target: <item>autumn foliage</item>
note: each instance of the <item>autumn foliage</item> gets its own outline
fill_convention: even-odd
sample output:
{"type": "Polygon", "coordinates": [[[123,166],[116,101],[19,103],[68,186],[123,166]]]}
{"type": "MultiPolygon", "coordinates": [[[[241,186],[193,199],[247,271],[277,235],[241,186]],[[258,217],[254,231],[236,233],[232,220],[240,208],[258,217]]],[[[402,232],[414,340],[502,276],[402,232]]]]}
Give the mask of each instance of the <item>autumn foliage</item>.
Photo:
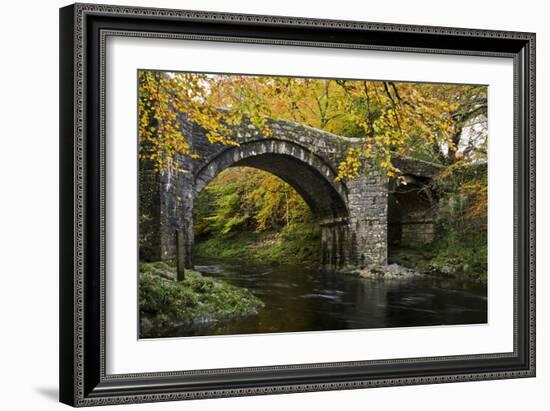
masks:
{"type": "MultiPolygon", "coordinates": [[[[228,126],[239,123],[245,115],[260,129],[267,139],[271,134],[266,118],[295,121],[343,136],[360,138],[363,143],[360,149],[350,150],[339,168],[339,178],[353,178],[365,168],[373,165],[382,169],[390,176],[398,176],[400,170],[394,166],[391,159],[393,154],[414,156],[438,162],[452,160],[459,151],[460,137],[463,126],[486,113],[486,86],[412,83],[403,82],[232,75],[218,75],[194,73],[173,73],[149,71],[139,71],[139,133],[141,145],[141,156],[152,160],[160,172],[176,165],[172,160],[176,153],[187,155],[200,155],[190,151],[188,137],[181,130],[176,113],[184,113],[190,119],[207,130],[210,143],[236,144],[228,126]]],[[[472,143],[460,151],[471,151],[472,143]]]]}

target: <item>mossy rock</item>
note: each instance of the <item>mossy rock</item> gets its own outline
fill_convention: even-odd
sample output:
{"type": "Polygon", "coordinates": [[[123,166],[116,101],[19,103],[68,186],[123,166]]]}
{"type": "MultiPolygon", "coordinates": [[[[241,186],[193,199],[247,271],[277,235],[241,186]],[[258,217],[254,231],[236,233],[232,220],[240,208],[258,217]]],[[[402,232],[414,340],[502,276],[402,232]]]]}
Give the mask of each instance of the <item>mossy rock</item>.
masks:
{"type": "Polygon", "coordinates": [[[193,270],[185,270],[185,280],[179,282],[175,280],[175,267],[166,262],[140,263],[139,291],[140,321],[143,327],[147,328],[188,324],[199,322],[217,321],[257,314],[258,310],[264,307],[264,303],[252,294],[249,290],[231,285],[221,280],[207,277],[193,270]]]}

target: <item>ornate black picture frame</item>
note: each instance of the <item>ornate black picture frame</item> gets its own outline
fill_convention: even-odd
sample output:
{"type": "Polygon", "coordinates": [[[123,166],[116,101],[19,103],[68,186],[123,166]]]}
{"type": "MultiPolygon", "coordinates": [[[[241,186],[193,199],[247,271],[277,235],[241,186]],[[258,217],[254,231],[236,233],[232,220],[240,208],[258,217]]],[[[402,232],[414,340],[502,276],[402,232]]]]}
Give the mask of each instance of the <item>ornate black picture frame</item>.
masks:
{"type": "Polygon", "coordinates": [[[341,21],[83,4],[76,4],[60,9],[60,236],[60,401],[75,406],[84,406],[313,391],[528,377],[535,377],[535,34],[531,33],[341,21]],[[207,370],[175,370],[168,372],[109,375],[105,370],[105,194],[105,38],[112,35],[157,38],[212,40],[229,42],[308,46],[509,58],[514,61],[514,165],[514,230],[514,352],[389,360],[383,359],[334,363],[301,364],[207,370]]]}

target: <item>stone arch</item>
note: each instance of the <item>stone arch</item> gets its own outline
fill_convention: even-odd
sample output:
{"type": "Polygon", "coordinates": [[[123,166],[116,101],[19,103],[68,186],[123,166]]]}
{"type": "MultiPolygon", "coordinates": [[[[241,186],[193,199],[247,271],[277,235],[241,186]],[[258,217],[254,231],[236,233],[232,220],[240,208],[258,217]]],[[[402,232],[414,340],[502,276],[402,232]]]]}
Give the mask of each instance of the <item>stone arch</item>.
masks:
{"type": "Polygon", "coordinates": [[[194,196],[198,195],[210,181],[222,171],[230,167],[246,166],[260,169],[274,174],[292,186],[302,197],[311,209],[314,215],[321,224],[334,221],[335,219],[344,220],[350,216],[347,205],[347,189],[344,183],[336,180],[337,174],[334,169],[321,158],[306,148],[293,142],[269,139],[248,142],[225,150],[209,159],[206,163],[194,173],[194,196]]]}
{"type": "Polygon", "coordinates": [[[288,121],[267,119],[272,134],[268,137],[245,117],[240,124],[231,126],[232,140],[238,142],[239,146],[228,146],[210,142],[206,130],[182,116],[181,121],[182,130],[189,138],[191,150],[199,156],[177,156],[178,167],[188,172],[159,175],[155,174],[144,161],[140,166],[140,206],[148,210],[148,230],[140,235],[140,254],[152,261],[174,259],[176,255],[176,232],[182,235],[180,255],[184,255],[186,266],[191,268],[194,242],[193,216],[195,198],[209,182],[224,169],[234,166],[248,166],[264,170],[280,177],[296,189],[312,210],[321,228],[321,263],[326,269],[342,271],[355,269],[373,264],[385,264],[387,256],[387,201],[388,195],[387,176],[373,169],[345,182],[336,181],[337,169],[349,150],[362,142],[357,139],[342,137],[317,129],[288,121]]]}

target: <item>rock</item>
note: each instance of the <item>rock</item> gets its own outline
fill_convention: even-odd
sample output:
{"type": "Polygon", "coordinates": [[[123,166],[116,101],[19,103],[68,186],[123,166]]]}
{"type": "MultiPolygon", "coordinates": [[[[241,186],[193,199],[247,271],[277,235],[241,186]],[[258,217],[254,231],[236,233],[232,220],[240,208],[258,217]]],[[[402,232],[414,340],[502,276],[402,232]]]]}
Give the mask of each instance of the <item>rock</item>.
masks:
{"type": "Polygon", "coordinates": [[[379,279],[409,279],[423,275],[408,268],[401,266],[397,264],[389,264],[391,265],[379,266],[375,266],[367,267],[361,270],[359,274],[360,278],[379,279]]]}

